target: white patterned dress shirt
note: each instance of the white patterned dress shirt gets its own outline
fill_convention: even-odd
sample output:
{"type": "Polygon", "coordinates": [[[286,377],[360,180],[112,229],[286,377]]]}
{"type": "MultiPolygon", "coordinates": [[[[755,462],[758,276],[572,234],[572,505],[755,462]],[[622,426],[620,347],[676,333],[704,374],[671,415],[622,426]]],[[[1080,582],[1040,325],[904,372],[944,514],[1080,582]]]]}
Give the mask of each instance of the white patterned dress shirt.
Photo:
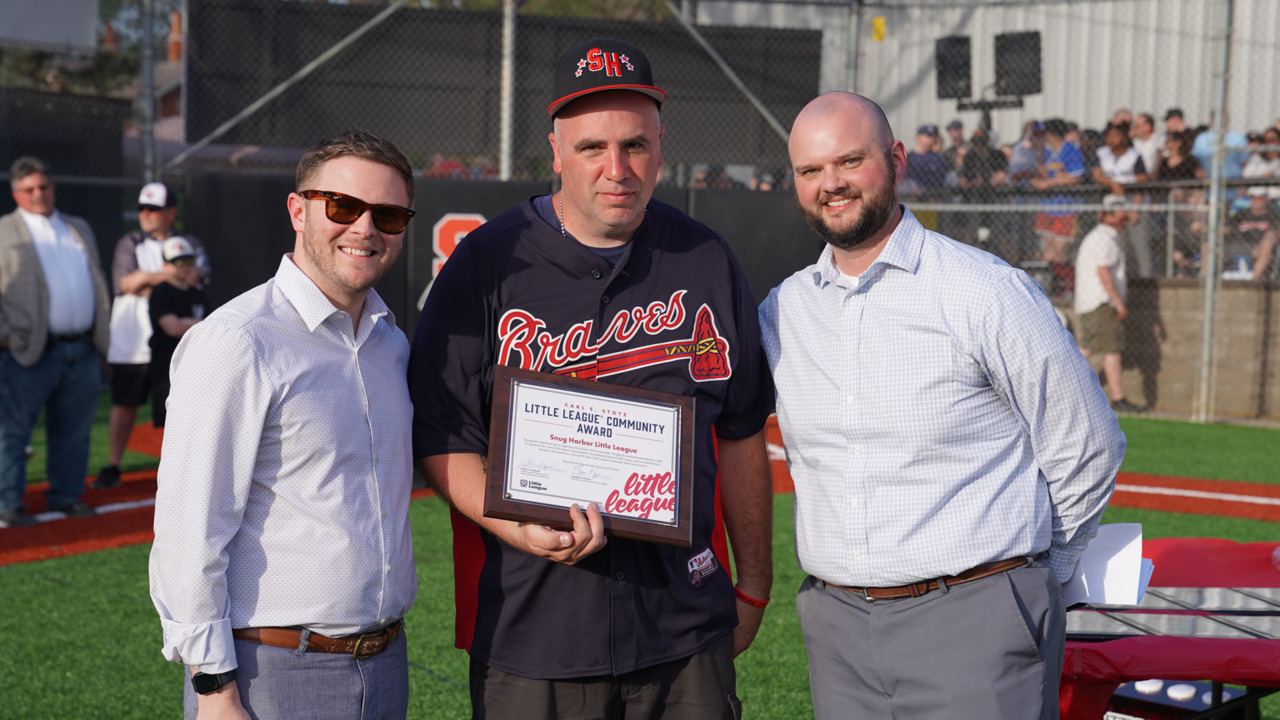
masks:
{"type": "Polygon", "coordinates": [[[88,256],[83,246],[56,210],[49,216],[18,209],[27,227],[38,255],[45,280],[48,294],[48,325],[50,334],[65,335],[86,332],[93,326],[95,317],[95,289],[88,256]]]}
{"type": "Polygon", "coordinates": [[[905,208],[902,219],[876,261],[856,280],[840,275],[828,246],[815,264],[793,275],[772,291],[760,308],[763,341],[777,388],[777,414],[796,491],[796,550],[802,570],[821,579],[841,585],[888,587],[951,575],[984,563],[1050,550],[1050,565],[1062,582],[1069,578],[1109,499],[1126,443],[1095,374],[1080,354],[1037,283],[991,255],[924,229],[905,208]]]}
{"type": "Polygon", "coordinates": [[[405,380],[409,345],[384,302],[373,290],[367,294],[358,330],[285,255],[274,279],[232,300],[187,332],[175,353],[155,511],[155,540],[150,559],[151,596],[163,622],[163,656],[213,674],[236,668],[232,628],[284,626],[305,628],[335,638],[379,628],[403,616],[415,599],[417,583],[407,511],[411,487],[411,405],[405,380]]]}

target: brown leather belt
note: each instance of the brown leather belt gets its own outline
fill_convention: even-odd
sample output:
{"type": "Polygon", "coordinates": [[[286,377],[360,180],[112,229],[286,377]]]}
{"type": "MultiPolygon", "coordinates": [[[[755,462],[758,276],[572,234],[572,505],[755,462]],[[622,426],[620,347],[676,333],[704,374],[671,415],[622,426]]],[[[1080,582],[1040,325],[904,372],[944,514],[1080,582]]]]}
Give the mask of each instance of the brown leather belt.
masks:
{"type": "MultiPolygon", "coordinates": [[[[314,633],[309,634],[306,648],[308,652],[315,652],[352,655],[355,659],[363,659],[378,654],[391,645],[403,628],[403,620],[399,620],[377,632],[336,638],[332,638],[314,633]]],[[[293,650],[297,649],[301,642],[302,631],[298,629],[275,627],[245,628],[233,630],[233,638],[293,650]]]]}
{"type": "Polygon", "coordinates": [[[985,563],[952,576],[900,586],[871,588],[843,586],[828,582],[827,585],[855,593],[862,596],[867,600],[895,599],[909,597],[918,597],[942,587],[970,582],[1010,570],[1030,565],[1034,557],[1019,557],[985,563]]]}

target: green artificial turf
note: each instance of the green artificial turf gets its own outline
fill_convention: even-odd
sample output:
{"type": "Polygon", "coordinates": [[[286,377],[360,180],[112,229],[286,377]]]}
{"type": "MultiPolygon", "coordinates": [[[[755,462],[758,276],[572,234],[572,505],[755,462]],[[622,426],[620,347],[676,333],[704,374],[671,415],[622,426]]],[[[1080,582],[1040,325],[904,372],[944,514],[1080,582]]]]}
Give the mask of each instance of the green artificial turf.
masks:
{"type": "Polygon", "coordinates": [[[1179,477],[1238,481],[1279,485],[1280,430],[1271,428],[1228,425],[1207,425],[1176,421],[1133,417],[1123,417],[1120,424],[1129,441],[1122,471],[1179,477]]]}
{"type": "MultiPolygon", "coordinates": [[[[167,718],[180,716],[182,668],[160,657],[161,628],[148,594],[146,562],[149,544],[0,568],[0,690],[0,718],[167,718]]],[[[420,593],[407,618],[411,689],[409,718],[468,718],[467,657],[453,646],[454,607],[451,540],[448,512],[441,500],[431,497],[410,503],[420,593]]],[[[803,576],[796,565],[793,548],[793,495],[775,497],[775,581],[771,603],[754,646],[736,661],[745,718],[765,720],[811,717],[806,661],[793,601],[803,576]]],[[[1274,456],[1280,431],[1230,426],[1205,426],[1140,418],[1125,418],[1121,423],[1130,440],[1125,471],[1273,483],[1274,456]]],[[[1143,522],[1146,537],[1222,537],[1245,542],[1280,538],[1280,523],[1112,507],[1103,522],[1143,522]]],[[[108,403],[103,400],[94,437],[103,459],[91,460],[91,473],[105,460],[105,420],[108,403]]],[[[1265,720],[1280,720],[1280,697],[1262,701],[1265,720]]],[[[155,458],[139,456],[126,460],[126,470],[155,465],[155,458]]]]}

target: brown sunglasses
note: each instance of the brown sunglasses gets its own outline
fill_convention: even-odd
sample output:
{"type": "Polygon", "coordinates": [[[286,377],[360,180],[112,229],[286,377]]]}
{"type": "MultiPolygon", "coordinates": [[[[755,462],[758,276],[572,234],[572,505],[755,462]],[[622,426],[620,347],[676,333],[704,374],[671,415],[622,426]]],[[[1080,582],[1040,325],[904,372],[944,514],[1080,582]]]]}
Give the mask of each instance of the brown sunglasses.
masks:
{"type": "Polygon", "coordinates": [[[326,217],[333,222],[341,224],[352,224],[368,209],[371,213],[373,224],[379,231],[389,234],[399,234],[405,230],[409,221],[416,212],[406,207],[384,204],[371,204],[357,198],[339,193],[319,190],[304,190],[297,193],[308,200],[317,199],[324,199],[326,217]]]}

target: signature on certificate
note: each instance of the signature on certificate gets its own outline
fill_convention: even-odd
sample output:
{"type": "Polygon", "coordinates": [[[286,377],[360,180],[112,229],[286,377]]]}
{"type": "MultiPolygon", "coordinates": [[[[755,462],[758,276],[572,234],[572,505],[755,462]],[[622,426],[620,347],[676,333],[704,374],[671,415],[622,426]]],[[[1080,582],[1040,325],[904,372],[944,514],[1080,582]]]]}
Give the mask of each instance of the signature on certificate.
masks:
{"type": "Polygon", "coordinates": [[[571,473],[572,477],[586,479],[605,479],[610,477],[610,473],[601,472],[596,469],[595,466],[588,464],[570,463],[571,473]]]}

